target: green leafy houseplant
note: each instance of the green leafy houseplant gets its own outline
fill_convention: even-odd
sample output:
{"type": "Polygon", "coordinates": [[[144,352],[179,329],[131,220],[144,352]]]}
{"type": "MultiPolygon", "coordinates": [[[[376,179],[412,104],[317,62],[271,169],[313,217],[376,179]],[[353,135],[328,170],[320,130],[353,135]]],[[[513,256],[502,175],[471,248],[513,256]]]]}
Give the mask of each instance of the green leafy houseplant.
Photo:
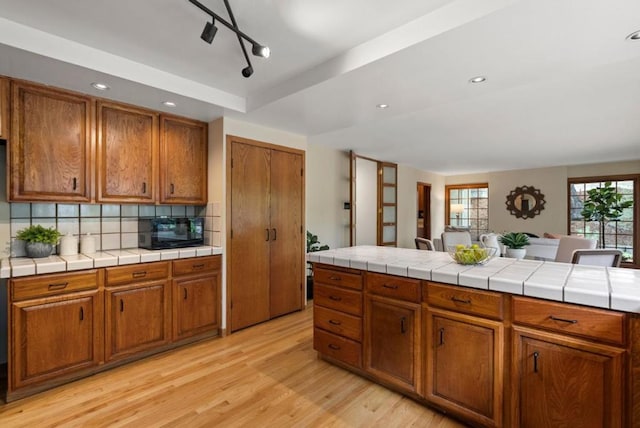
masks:
{"type": "MultiPolygon", "coordinates": [[[[321,244],[317,236],[308,231],[307,230],[306,237],[306,241],[307,253],[319,251],[328,250],[330,246],[321,244]]],[[[312,265],[307,262],[307,298],[309,299],[313,298],[313,278],[312,265]]]]}
{"type": "Polygon", "coordinates": [[[45,257],[50,255],[54,247],[61,237],[61,233],[53,228],[46,228],[41,225],[33,225],[17,232],[16,238],[25,242],[25,248],[28,256],[34,258],[45,257]]]}
{"type": "Polygon", "coordinates": [[[506,246],[511,249],[521,249],[528,245],[529,245],[529,239],[527,235],[523,233],[517,232],[510,232],[503,235],[499,238],[500,242],[506,246]]]}
{"type": "Polygon", "coordinates": [[[585,221],[595,221],[599,222],[600,243],[600,248],[605,248],[605,229],[607,222],[620,220],[624,209],[629,208],[633,206],[633,200],[622,201],[624,195],[617,193],[615,186],[611,186],[611,182],[605,182],[604,186],[588,190],[587,194],[581,214],[585,221]]]}

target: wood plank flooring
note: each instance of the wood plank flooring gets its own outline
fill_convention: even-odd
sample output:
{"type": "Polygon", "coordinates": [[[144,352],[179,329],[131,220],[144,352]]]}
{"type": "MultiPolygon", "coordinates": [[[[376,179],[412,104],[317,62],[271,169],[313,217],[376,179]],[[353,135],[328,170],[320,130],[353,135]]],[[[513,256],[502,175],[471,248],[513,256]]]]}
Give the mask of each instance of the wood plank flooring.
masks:
{"type": "Polygon", "coordinates": [[[223,338],[199,343],[127,365],[8,404],[0,404],[0,427],[14,427],[237,427],[418,427],[451,428],[464,426],[409,399],[318,359],[312,347],[312,306],[306,310],[270,321],[223,338]]]}

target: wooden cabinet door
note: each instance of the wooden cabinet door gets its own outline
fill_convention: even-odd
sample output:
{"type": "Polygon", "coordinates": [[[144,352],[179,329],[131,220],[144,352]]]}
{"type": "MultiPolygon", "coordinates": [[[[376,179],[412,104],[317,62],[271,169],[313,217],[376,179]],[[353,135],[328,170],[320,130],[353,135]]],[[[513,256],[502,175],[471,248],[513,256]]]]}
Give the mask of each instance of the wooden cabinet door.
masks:
{"type": "Polygon", "coordinates": [[[9,139],[9,79],[0,77],[0,139],[9,139]]]}
{"type": "Polygon", "coordinates": [[[218,328],[220,320],[218,289],[220,281],[220,275],[217,271],[203,276],[181,278],[173,280],[173,304],[174,308],[173,317],[173,339],[178,340],[208,331],[212,331],[218,328]]]}
{"type": "Polygon", "coordinates": [[[12,109],[11,144],[7,145],[9,164],[9,201],[32,201],[89,202],[91,197],[91,186],[90,182],[92,153],[93,102],[90,97],[19,82],[12,82],[12,109]]]}
{"type": "Polygon", "coordinates": [[[151,203],[155,202],[155,188],[158,152],[158,113],[129,106],[106,102],[98,102],[97,107],[98,128],[97,161],[97,202],[122,202],[151,203]]]}
{"type": "Polygon", "coordinates": [[[272,318],[281,315],[302,309],[303,303],[303,256],[304,252],[302,248],[304,223],[303,212],[304,185],[303,180],[303,155],[276,150],[271,150],[270,243],[270,314],[272,318]]]}
{"type": "Polygon", "coordinates": [[[74,293],[63,296],[22,301],[11,303],[10,355],[8,359],[10,374],[9,391],[67,375],[98,365],[102,358],[101,333],[103,327],[101,313],[101,304],[98,291],[74,293]]]}
{"type": "Polygon", "coordinates": [[[502,426],[503,403],[503,376],[504,340],[502,323],[442,310],[430,309],[425,311],[427,343],[425,397],[430,401],[445,409],[461,415],[483,426],[502,426]]]}
{"type": "Polygon", "coordinates": [[[566,426],[586,428],[607,428],[624,426],[622,373],[624,350],[605,345],[601,345],[560,335],[515,327],[515,349],[513,373],[514,389],[519,395],[519,401],[515,415],[514,427],[533,427],[537,428],[566,426]]]}
{"type": "Polygon", "coordinates": [[[159,183],[160,203],[175,204],[197,204],[204,205],[207,201],[207,147],[208,143],[207,136],[207,123],[180,118],[160,116],[160,179],[159,183]]]}
{"type": "Polygon", "coordinates": [[[234,331],[269,319],[270,315],[270,225],[269,221],[270,215],[269,205],[270,197],[270,149],[239,142],[231,141],[231,220],[229,284],[230,312],[230,330],[234,331]]]}
{"type": "Polygon", "coordinates": [[[420,318],[420,305],[376,296],[370,295],[365,298],[365,370],[386,382],[396,385],[408,391],[418,392],[420,382],[420,318]]]}
{"type": "Polygon", "coordinates": [[[105,336],[105,357],[107,361],[125,357],[142,351],[160,346],[169,342],[170,338],[169,281],[159,281],[130,286],[106,289],[105,302],[106,331],[105,336]]]}

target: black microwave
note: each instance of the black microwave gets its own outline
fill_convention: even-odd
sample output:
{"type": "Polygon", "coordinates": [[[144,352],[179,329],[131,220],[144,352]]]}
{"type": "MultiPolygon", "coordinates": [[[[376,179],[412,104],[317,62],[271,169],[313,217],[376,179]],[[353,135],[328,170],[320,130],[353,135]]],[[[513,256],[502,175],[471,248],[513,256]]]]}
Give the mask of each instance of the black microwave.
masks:
{"type": "Polygon", "coordinates": [[[138,247],[152,250],[159,249],[181,248],[195,246],[199,246],[204,244],[204,218],[179,218],[159,217],[157,218],[138,218],[138,247]]]}

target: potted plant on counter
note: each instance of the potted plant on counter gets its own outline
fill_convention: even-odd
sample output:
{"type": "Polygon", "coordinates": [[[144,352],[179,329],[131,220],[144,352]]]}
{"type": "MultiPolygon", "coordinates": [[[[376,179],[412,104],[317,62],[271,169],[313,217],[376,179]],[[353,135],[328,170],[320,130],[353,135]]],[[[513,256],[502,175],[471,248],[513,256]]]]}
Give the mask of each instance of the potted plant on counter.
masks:
{"type": "MultiPolygon", "coordinates": [[[[329,245],[322,245],[318,239],[317,235],[312,234],[311,232],[307,231],[306,238],[307,236],[306,245],[307,249],[307,253],[325,250],[329,249],[329,245]]],[[[313,278],[312,265],[307,262],[307,299],[313,299],[313,278]]]]}
{"type": "Polygon", "coordinates": [[[526,250],[524,247],[529,244],[529,239],[527,235],[523,233],[517,232],[510,232],[503,235],[499,238],[500,242],[507,247],[506,252],[507,257],[515,258],[519,260],[524,258],[526,254],[526,250]]]}
{"type": "Polygon", "coordinates": [[[25,248],[28,257],[35,258],[40,258],[49,256],[52,252],[54,247],[58,242],[61,236],[60,232],[53,228],[46,228],[41,225],[33,225],[17,232],[16,238],[25,242],[25,248]]]}

